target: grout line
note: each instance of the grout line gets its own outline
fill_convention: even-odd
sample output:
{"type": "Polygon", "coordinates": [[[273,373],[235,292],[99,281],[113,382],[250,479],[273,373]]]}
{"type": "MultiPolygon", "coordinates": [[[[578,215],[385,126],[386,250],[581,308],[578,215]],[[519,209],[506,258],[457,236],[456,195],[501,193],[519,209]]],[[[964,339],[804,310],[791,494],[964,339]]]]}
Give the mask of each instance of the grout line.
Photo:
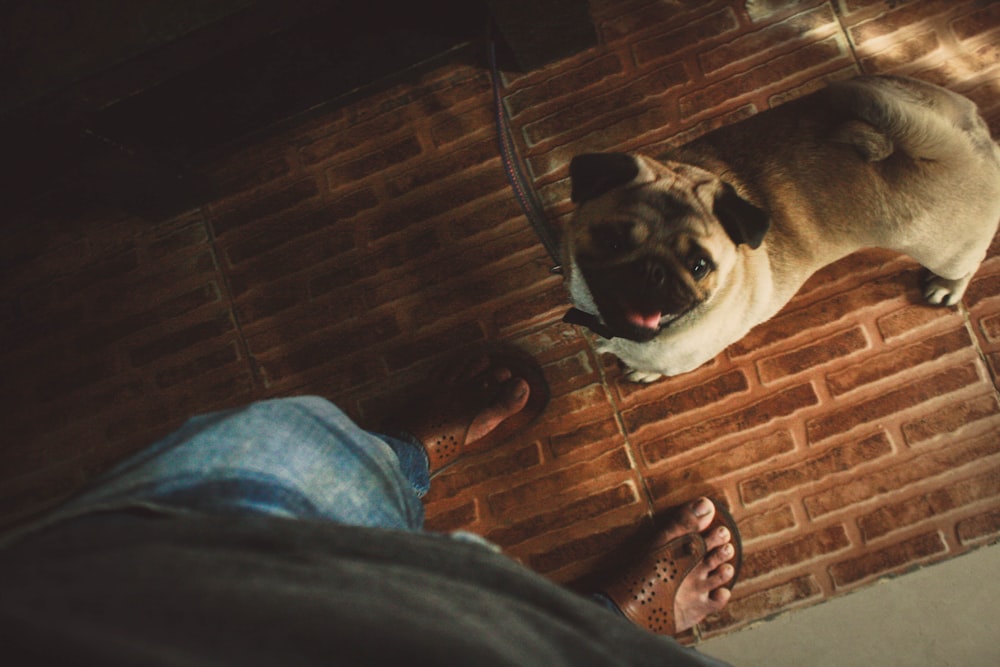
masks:
{"type": "Polygon", "coordinates": [[[655,504],[646,477],[642,472],[639,466],[639,458],[635,451],[621,413],[615,394],[610,385],[601,360],[601,354],[596,348],[590,336],[582,333],[587,346],[595,358],[601,385],[607,395],[612,407],[615,420],[623,436],[625,452],[628,457],[631,469],[638,477],[647,505],[647,516],[651,519],[655,517],[655,504]]]}
{"type": "Polygon", "coordinates": [[[256,400],[263,397],[263,390],[267,389],[267,382],[257,361],[250,351],[249,345],[243,330],[243,326],[235,306],[229,273],[224,269],[213,228],[211,224],[209,206],[204,205],[200,207],[201,217],[215,268],[228,309],[236,330],[238,347],[246,361],[251,377],[251,394],[256,400]]]}

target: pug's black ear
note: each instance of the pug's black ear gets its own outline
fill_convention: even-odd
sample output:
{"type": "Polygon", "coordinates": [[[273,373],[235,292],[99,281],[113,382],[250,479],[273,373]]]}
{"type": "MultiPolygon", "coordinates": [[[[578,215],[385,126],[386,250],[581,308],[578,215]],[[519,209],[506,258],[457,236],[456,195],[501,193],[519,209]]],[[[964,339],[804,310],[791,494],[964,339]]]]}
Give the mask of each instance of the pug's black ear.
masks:
{"type": "Polygon", "coordinates": [[[571,196],[572,202],[579,203],[594,199],[615,188],[632,182],[640,174],[640,165],[635,157],[622,153],[591,153],[574,156],[570,164],[570,172],[572,187],[571,196]]]}
{"type": "Polygon", "coordinates": [[[715,197],[714,206],[714,213],[733,242],[737,245],[744,243],[753,249],[759,248],[770,225],[769,217],[766,212],[740,196],[730,184],[723,182],[722,187],[715,197]]]}

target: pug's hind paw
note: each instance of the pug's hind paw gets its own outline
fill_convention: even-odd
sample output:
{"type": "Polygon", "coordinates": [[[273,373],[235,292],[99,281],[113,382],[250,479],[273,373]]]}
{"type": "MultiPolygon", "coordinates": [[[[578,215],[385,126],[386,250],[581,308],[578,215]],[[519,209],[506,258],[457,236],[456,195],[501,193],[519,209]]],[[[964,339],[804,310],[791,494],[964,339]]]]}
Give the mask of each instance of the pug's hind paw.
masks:
{"type": "Polygon", "coordinates": [[[927,302],[932,305],[949,306],[954,306],[961,300],[972,277],[972,273],[956,280],[950,280],[929,272],[924,285],[924,296],[927,302]]]}
{"type": "Polygon", "coordinates": [[[654,382],[662,378],[664,376],[659,373],[651,371],[644,371],[628,368],[625,369],[625,378],[631,382],[647,384],[654,382]]]}

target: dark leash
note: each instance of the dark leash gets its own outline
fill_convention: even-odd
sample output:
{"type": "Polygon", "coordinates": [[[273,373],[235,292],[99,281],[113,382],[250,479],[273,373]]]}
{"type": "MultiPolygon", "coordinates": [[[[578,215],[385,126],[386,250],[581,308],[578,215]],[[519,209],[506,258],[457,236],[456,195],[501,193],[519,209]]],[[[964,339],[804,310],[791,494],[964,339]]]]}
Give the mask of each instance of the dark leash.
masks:
{"type": "MultiPolygon", "coordinates": [[[[501,78],[497,63],[495,42],[491,37],[488,42],[498,146],[504,170],[507,176],[516,200],[531,224],[553,262],[551,273],[562,275],[563,269],[555,234],[552,229],[537,194],[527,181],[525,174],[525,169],[517,152],[510,128],[510,120],[505,106],[503,102],[501,78]]],[[[585,326],[595,333],[607,339],[614,338],[613,334],[596,315],[572,307],[561,319],[566,323],[585,326]]]]}

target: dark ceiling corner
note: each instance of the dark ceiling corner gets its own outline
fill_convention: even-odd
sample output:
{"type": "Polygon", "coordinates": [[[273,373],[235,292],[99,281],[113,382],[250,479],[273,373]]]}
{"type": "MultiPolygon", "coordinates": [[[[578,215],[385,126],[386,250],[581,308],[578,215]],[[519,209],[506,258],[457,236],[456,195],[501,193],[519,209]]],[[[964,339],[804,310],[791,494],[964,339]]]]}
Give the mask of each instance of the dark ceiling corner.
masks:
{"type": "Polygon", "coordinates": [[[15,206],[57,193],[109,203],[150,219],[162,218],[190,208],[218,194],[210,181],[198,173],[199,163],[222,152],[234,142],[312,109],[334,106],[381,88],[446,55],[466,50],[485,68],[482,46],[491,19],[503,39],[501,66],[526,72],[594,45],[596,40],[586,0],[442,0],[407,4],[377,0],[221,0],[212,4],[194,0],[95,0],[85,3],[39,3],[32,0],[5,0],[0,8],[0,139],[5,147],[8,181],[5,194],[15,206]]]}

